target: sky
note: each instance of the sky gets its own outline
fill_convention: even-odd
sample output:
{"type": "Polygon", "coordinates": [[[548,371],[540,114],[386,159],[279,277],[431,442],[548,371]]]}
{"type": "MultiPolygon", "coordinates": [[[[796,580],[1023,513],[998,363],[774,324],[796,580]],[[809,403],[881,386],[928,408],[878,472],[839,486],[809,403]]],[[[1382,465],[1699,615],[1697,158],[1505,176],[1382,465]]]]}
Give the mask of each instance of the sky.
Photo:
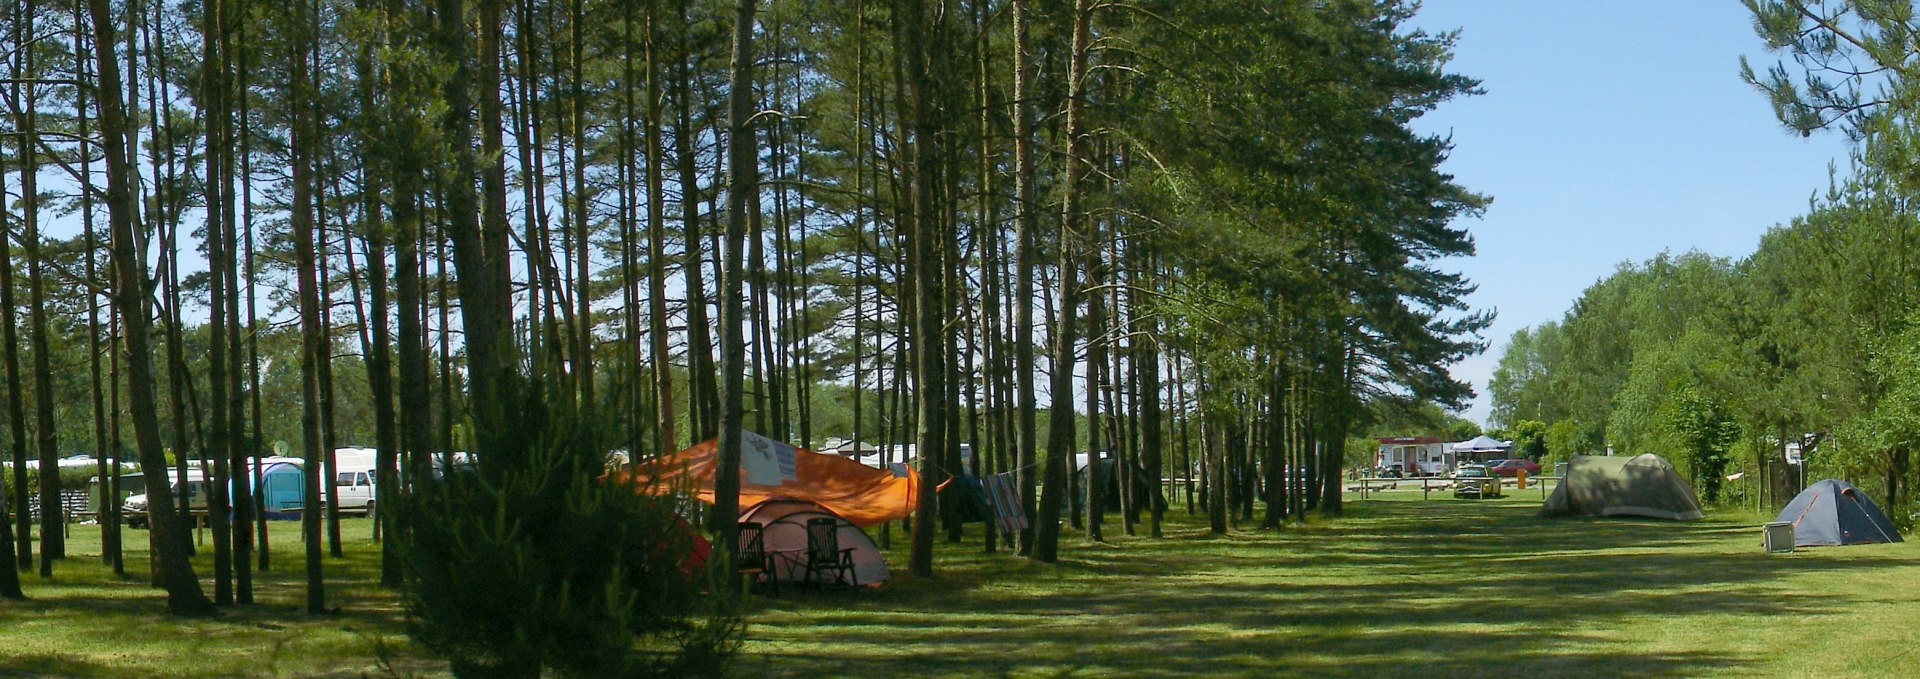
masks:
{"type": "Polygon", "coordinates": [[[1443,168],[1463,186],[1494,198],[1483,216],[1461,222],[1477,240],[1477,256],[1446,263],[1479,285],[1468,301],[1474,309],[1497,310],[1496,322],[1484,334],[1490,349],[1453,367],[1454,376],[1473,385],[1477,396],[1463,415],[1484,425],[1489,411],[1488,382],[1508,339],[1517,330],[1560,318],[1582,291],[1626,262],[1641,262],[1662,252],[1695,250],[1736,259],[1751,253],[1766,230],[1807,212],[1810,197],[1828,186],[1830,163],[1845,171],[1849,146],[1840,134],[1790,135],[1778,122],[1764,96],[1739,77],[1739,58],[1745,54],[1759,71],[1776,61],[1752,30],[1750,14],[1737,0],[1427,0],[1411,25],[1432,32],[1459,29],[1452,71],[1480,79],[1486,94],[1448,102],[1414,124],[1421,131],[1452,135],[1456,148],[1443,168]]]}

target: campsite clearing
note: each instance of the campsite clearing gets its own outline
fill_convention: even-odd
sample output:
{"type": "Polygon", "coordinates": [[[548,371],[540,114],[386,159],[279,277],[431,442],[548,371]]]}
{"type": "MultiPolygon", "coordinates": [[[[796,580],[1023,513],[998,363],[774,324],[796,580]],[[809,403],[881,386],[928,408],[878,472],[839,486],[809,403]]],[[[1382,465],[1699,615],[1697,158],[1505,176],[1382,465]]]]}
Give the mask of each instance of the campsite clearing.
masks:
{"type": "MultiPolygon", "coordinates": [[[[1920,580],[1920,547],[1915,543],[1819,548],[1784,556],[1760,553],[1759,516],[1721,512],[1697,522],[1536,517],[1540,499],[1530,494],[1485,502],[1399,498],[1349,502],[1349,516],[1281,531],[1209,537],[1202,523],[1175,509],[1164,541],[1116,536],[1107,545],[1064,544],[1058,568],[979,552],[977,525],[963,544],[939,544],[939,578],[917,579],[905,574],[906,539],[897,529],[889,556],[899,575],[881,589],[758,597],[737,669],[740,676],[1041,675],[1593,675],[1894,675],[1920,662],[1910,650],[1920,638],[1920,592],[1893,584],[1920,580]]],[[[346,560],[329,560],[329,599],[343,611],[314,619],[299,612],[301,559],[293,524],[275,523],[275,569],[262,580],[262,605],[207,621],[179,622],[164,616],[161,596],[136,580],[112,581],[97,564],[97,531],[77,525],[55,582],[24,576],[30,603],[0,602],[0,676],[387,676],[375,665],[376,648],[387,647],[401,676],[442,676],[445,670],[406,644],[395,596],[372,585],[374,558],[364,519],[351,519],[346,560]]],[[[129,547],[144,544],[145,532],[128,533],[129,547]]],[[[197,564],[204,576],[210,563],[204,550],[197,564]]]]}
{"type": "MultiPolygon", "coordinates": [[[[755,619],[739,669],[744,676],[884,676],[899,672],[940,676],[1221,675],[1502,676],[1898,675],[1919,663],[1920,590],[1889,585],[1920,578],[1920,551],[1913,543],[1826,548],[1770,557],[1760,551],[1760,517],[1724,512],[1690,524],[1635,518],[1541,518],[1537,495],[1485,501],[1421,500],[1415,496],[1349,503],[1348,517],[1275,532],[1208,537],[1204,524],[1176,511],[1167,541],[1114,537],[1108,545],[1066,547],[1057,569],[979,553],[978,541],[941,547],[942,576],[929,580],[903,575],[880,591],[797,595],[769,601],[755,619]]],[[[903,559],[905,542],[897,531],[891,556],[903,559]]]]}

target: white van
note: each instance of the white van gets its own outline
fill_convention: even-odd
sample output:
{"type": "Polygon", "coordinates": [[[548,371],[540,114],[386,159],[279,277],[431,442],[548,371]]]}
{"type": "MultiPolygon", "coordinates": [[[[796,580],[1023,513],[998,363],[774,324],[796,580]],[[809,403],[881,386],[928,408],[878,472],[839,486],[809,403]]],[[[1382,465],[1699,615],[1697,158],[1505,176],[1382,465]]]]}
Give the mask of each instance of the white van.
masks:
{"type": "Polygon", "coordinates": [[[364,513],[369,512],[376,496],[375,483],[375,463],[377,451],[371,448],[342,448],[334,450],[334,465],[332,470],[340,511],[351,513],[364,513]]]}
{"type": "Polygon", "coordinates": [[[340,507],[342,512],[369,512],[375,497],[375,489],[372,471],[343,471],[336,472],[335,484],[340,507]]]}

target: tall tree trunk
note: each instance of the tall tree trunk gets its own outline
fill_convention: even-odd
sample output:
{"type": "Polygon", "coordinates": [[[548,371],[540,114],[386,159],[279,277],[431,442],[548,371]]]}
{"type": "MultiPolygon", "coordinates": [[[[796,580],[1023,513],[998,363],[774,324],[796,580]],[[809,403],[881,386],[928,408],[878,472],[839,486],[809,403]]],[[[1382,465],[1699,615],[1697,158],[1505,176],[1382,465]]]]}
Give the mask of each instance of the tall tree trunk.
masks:
{"type": "MultiPolygon", "coordinates": [[[[687,321],[686,333],[688,376],[690,441],[697,442],[716,436],[719,410],[718,372],[714,364],[712,331],[703,272],[707,264],[701,241],[706,235],[701,227],[699,202],[700,194],[694,140],[698,133],[692,122],[693,99],[691,61],[693,57],[684,37],[684,30],[675,91],[678,112],[674,137],[678,182],[680,186],[684,252],[682,264],[687,321]]],[[[681,25],[687,24],[687,0],[679,3],[681,25]]]]}
{"type": "MultiPolygon", "coordinates": [[[[985,3],[975,4],[972,18],[975,35],[975,101],[979,109],[977,176],[981,185],[975,205],[975,245],[979,260],[981,309],[968,308],[970,318],[965,374],[967,378],[969,439],[973,453],[973,475],[984,480],[989,473],[1000,471],[993,464],[1003,449],[996,434],[997,390],[999,332],[996,324],[999,319],[998,262],[994,247],[1002,238],[993,208],[999,198],[995,193],[991,137],[994,103],[990,88],[992,69],[988,45],[985,3]],[[984,441],[979,435],[980,417],[976,406],[983,397],[987,414],[987,437],[984,441]],[[974,360],[976,351],[980,352],[980,372],[977,377],[977,393],[974,360]]],[[[997,521],[991,516],[983,524],[983,550],[993,554],[998,546],[1000,531],[997,521]]]]}
{"type": "Polygon", "coordinates": [[[937,69],[944,69],[946,29],[943,13],[923,0],[911,0],[905,4],[906,14],[900,18],[910,88],[904,117],[911,127],[912,220],[908,229],[907,264],[916,297],[912,338],[915,361],[918,429],[915,442],[920,476],[919,503],[914,519],[910,569],[915,575],[930,576],[933,572],[933,536],[940,507],[935,489],[945,475],[947,377],[944,363],[947,342],[942,339],[945,304],[939,244],[952,232],[939,200],[943,168],[939,136],[944,129],[945,88],[937,69]]]}
{"type": "MultiPolygon", "coordinates": [[[[168,33],[161,29],[162,11],[143,10],[129,15],[143,20],[146,64],[147,116],[150,137],[149,158],[156,181],[151,217],[161,241],[157,265],[164,305],[161,310],[166,351],[169,399],[176,472],[184,489],[197,441],[188,424],[189,409],[198,407],[189,400],[192,396],[189,372],[184,356],[181,309],[178,234],[181,206],[176,166],[177,152],[173,106],[161,102],[173,102],[172,83],[164,75],[170,72],[168,33]]],[[[191,492],[176,496],[181,515],[191,517],[191,492]]],[[[129,72],[133,73],[134,54],[129,53],[129,72]]],[[[195,548],[192,541],[187,541],[187,553],[192,554],[195,548]]],[[[199,458],[205,461],[203,447],[199,458]]]]}
{"type": "Polygon", "coordinates": [[[647,209],[650,365],[653,377],[655,452],[662,455],[671,452],[677,447],[676,416],[669,338],[666,280],[667,272],[665,198],[663,171],[663,96],[659,75],[660,65],[656,49],[659,8],[656,3],[647,5],[644,64],[646,84],[646,168],[645,173],[647,209]]]}
{"type": "MultiPolygon", "coordinates": [[[[109,217],[112,230],[115,280],[113,298],[125,329],[125,354],[129,376],[129,395],[139,455],[144,469],[166,469],[156,415],[150,346],[151,320],[148,314],[145,262],[139,258],[133,217],[136,211],[130,184],[134,172],[129,158],[128,135],[110,0],[87,0],[94,34],[101,130],[107,165],[109,217]]],[[[148,488],[152,526],[155,534],[153,557],[168,593],[168,610],[179,615],[205,615],[215,610],[201,589],[185,551],[186,529],[183,518],[173,511],[169,484],[157,483],[148,488]]]]}
{"type": "MultiPolygon", "coordinates": [[[[1014,134],[1016,173],[1016,218],[1014,307],[1011,311],[1016,314],[1014,348],[1016,467],[1023,510],[1029,518],[1029,527],[1020,535],[1020,554],[1033,554],[1035,529],[1041,518],[1037,513],[1035,465],[1037,461],[1036,400],[1033,377],[1037,369],[1034,353],[1034,270],[1039,264],[1035,252],[1037,206],[1035,193],[1034,126],[1030,98],[1032,91],[1027,0],[1012,0],[1011,7],[1014,38],[1014,134]]],[[[1057,513],[1046,520],[1057,522],[1057,513]]]]}
{"type": "MultiPolygon", "coordinates": [[[[31,84],[24,88],[26,94],[24,108],[17,99],[13,102],[20,133],[23,227],[20,237],[28,267],[30,340],[34,375],[35,429],[39,460],[39,489],[41,513],[40,576],[52,577],[54,560],[65,557],[64,538],[65,513],[61,501],[61,486],[58,471],[59,454],[54,421],[51,364],[49,354],[39,219],[37,107],[38,101],[37,88],[31,84]]],[[[24,35],[35,36],[36,1],[25,0],[16,24],[24,35]]],[[[36,73],[34,49],[23,49],[19,57],[29,78],[36,73]]]]}
{"type": "Polygon", "coordinates": [[[457,290],[461,304],[469,382],[468,410],[473,424],[476,456],[483,467],[517,464],[520,451],[517,444],[520,385],[511,328],[511,306],[505,215],[504,166],[499,85],[500,0],[477,0],[478,41],[470,52],[464,0],[437,0],[436,52],[452,68],[441,89],[448,107],[441,121],[443,141],[454,162],[450,175],[444,178],[443,202],[460,283],[457,290]],[[474,106],[469,92],[479,92],[480,146],[474,149],[474,106]],[[486,203],[484,212],[470,189],[478,175],[486,203]]]}
{"type": "MultiPolygon", "coordinates": [[[[372,510],[381,542],[380,583],[393,588],[400,584],[401,568],[391,510],[399,494],[397,413],[395,412],[386,245],[389,237],[380,200],[389,167],[376,149],[389,148],[385,142],[405,143],[393,138],[377,111],[374,93],[376,75],[372,59],[372,41],[361,44],[355,59],[357,92],[363,117],[360,141],[363,157],[361,202],[371,319],[371,341],[365,348],[370,392],[374,401],[376,457],[375,464],[375,495],[372,510]]],[[[365,13],[374,11],[373,0],[357,0],[356,6],[365,13]]]]}
{"type": "MultiPolygon", "coordinates": [[[[119,574],[120,546],[120,506],[112,468],[118,468],[119,448],[108,446],[106,399],[103,392],[100,310],[100,297],[91,286],[102,285],[97,269],[99,247],[96,236],[93,205],[94,190],[80,191],[80,208],[84,249],[83,272],[87,287],[87,321],[90,389],[97,476],[102,490],[97,511],[101,533],[103,561],[119,574]]],[[[81,81],[92,81],[83,38],[88,29],[82,24],[86,13],[81,2],[76,0],[74,7],[74,72],[81,81]]],[[[78,88],[76,92],[75,115],[77,132],[82,138],[89,134],[89,94],[87,88],[78,88]]],[[[0,554],[13,554],[11,530],[0,525],[0,554]]],[[[92,154],[81,154],[81,175],[92,181],[92,154]]],[[[4,592],[4,575],[0,575],[0,592],[4,592]]],[[[0,515],[4,515],[6,509],[0,506],[0,515]]]]}
{"type": "MultiPolygon", "coordinates": [[[[339,176],[332,169],[316,163],[311,169],[312,175],[315,212],[316,264],[320,341],[319,350],[316,354],[316,391],[320,414],[321,452],[325,473],[322,478],[326,500],[324,508],[328,554],[335,559],[344,557],[340,523],[339,474],[337,459],[338,442],[333,373],[333,355],[335,347],[335,327],[332,321],[331,246],[328,234],[325,189],[320,183],[325,176],[339,176]]],[[[330,155],[330,139],[315,126],[309,147],[325,161],[330,155]]],[[[311,72],[317,73],[321,67],[317,53],[312,56],[311,72]]],[[[319,32],[316,7],[315,36],[319,32]]]]}
{"type": "Polygon", "coordinates": [[[208,356],[209,410],[212,426],[208,429],[207,446],[209,454],[216,456],[208,508],[215,541],[215,604],[230,605],[236,600],[232,584],[234,558],[227,489],[232,488],[235,500],[246,497],[246,482],[230,483],[232,471],[246,467],[232,467],[228,410],[229,405],[227,287],[228,250],[223,223],[228,211],[227,183],[226,100],[224,44],[226,1],[210,0],[202,4],[202,92],[200,97],[206,142],[204,195],[207,217],[205,240],[209,261],[209,351],[208,356]]]}
{"type": "Polygon", "coordinates": [[[322,485],[332,486],[324,461],[319,365],[327,349],[321,317],[314,211],[315,180],[313,163],[314,127],[309,59],[311,38],[308,0],[297,1],[287,29],[292,39],[288,56],[291,81],[288,86],[292,121],[291,141],[292,169],[292,203],[290,219],[294,237],[299,314],[301,331],[302,435],[304,495],[302,518],[305,549],[306,609],[309,614],[325,613],[325,588],[322,560],[322,485]]]}
{"type": "Polygon", "coordinates": [[[1284,426],[1285,378],[1282,365],[1283,355],[1271,354],[1266,359],[1272,368],[1264,381],[1267,388],[1264,436],[1259,442],[1265,494],[1266,510],[1260,526],[1264,529],[1278,529],[1287,518],[1284,501],[1284,437],[1288,429],[1284,426]]]}
{"type": "Polygon", "coordinates": [[[1324,513],[1338,516],[1342,511],[1342,499],[1339,475],[1344,451],[1343,447],[1352,426],[1354,404],[1352,395],[1355,387],[1357,359],[1354,348],[1343,340],[1340,349],[1339,373],[1341,389],[1336,396],[1340,401],[1335,414],[1335,420],[1317,470],[1318,474],[1316,481],[1321,498],[1320,507],[1324,513]]]}
{"type": "Polygon", "coordinates": [[[855,117],[853,124],[854,142],[852,169],[854,174],[853,217],[850,224],[853,246],[854,272],[851,340],[852,350],[852,436],[853,458],[860,459],[865,453],[862,447],[867,439],[864,427],[864,381],[865,375],[863,326],[866,320],[866,268],[865,263],[868,145],[871,140],[871,131],[868,127],[866,83],[866,0],[856,0],[854,21],[855,63],[853,90],[855,117]]]}
{"type": "MultiPolygon", "coordinates": [[[[9,393],[10,421],[15,432],[20,432],[14,439],[14,465],[11,471],[14,482],[11,491],[14,502],[12,513],[20,532],[15,536],[8,525],[7,509],[0,509],[0,530],[9,531],[5,537],[0,537],[0,547],[6,548],[4,554],[13,555],[15,546],[20,548],[13,568],[0,568],[0,597],[19,600],[25,599],[20,583],[19,572],[32,566],[30,524],[26,494],[24,433],[20,407],[16,405],[19,399],[15,317],[12,295],[12,261],[4,234],[14,231],[8,221],[9,211],[0,206],[0,287],[0,300],[4,300],[6,343],[5,351],[9,393]]],[[[12,18],[15,31],[13,39],[15,45],[25,44],[23,22],[18,20],[19,9],[16,5],[12,18]]],[[[23,83],[16,79],[10,86],[10,101],[18,111],[18,93],[23,83]]],[[[0,197],[5,195],[6,158],[0,157],[0,197]]],[[[26,137],[20,136],[15,138],[19,149],[24,150],[29,146],[26,137]]],[[[4,155],[4,144],[0,144],[0,156],[4,155]]]]}
{"type": "MultiPolygon", "coordinates": [[[[585,178],[587,137],[585,120],[588,101],[585,78],[585,0],[572,0],[570,55],[572,95],[569,108],[571,135],[573,139],[574,226],[575,266],[574,301],[577,305],[573,364],[578,406],[586,421],[591,421],[595,403],[592,306],[593,294],[591,289],[592,271],[591,246],[593,228],[587,183],[585,178]]],[[[498,31],[495,26],[482,23],[482,34],[498,31]]],[[[481,0],[482,7],[489,3],[497,5],[500,0],[481,0]]],[[[498,137],[497,127],[484,133],[498,137]]],[[[498,63],[497,45],[492,58],[498,63]]],[[[483,120],[483,131],[488,123],[483,120]]]]}
{"type": "MultiPolygon", "coordinates": [[[[261,370],[257,305],[258,271],[255,258],[255,227],[252,210],[252,164],[249,97],[240,96],[239,101],[239,143],[241,190],[241,223],[245,231],[244,263],[247,292],[247,318],[246,331],[248,339],[247,374],[251,430],[247,445],[254,488],[261,487],[263,480],[261,467],[263,431],[262,403],[260,379],[261,370]]],[[[271,562],[271,544],[264,503],[257,500],[255,520],[258,539],[258,568],[263,571],[269,570],[271,562]]],[[[244,91],[249,87],[248,72],[250,50],[242,50],[236,91],[244,91]]],[[[247,22],[242,21],[238,30],[244,45],[247,22]]]]}
{"type": "Polygon", "coordinates": [[[721,281],[721,361],[720,422],[715,473],[715,498],[710,530],[716,537],[722,564],[729,564],[735,547],[739,506],[743,374],[746,370],[743,309],[743,252],[749,207],[758,188],[754,181],[758,147],[753,129],[753,64],[755,57],[752,39],[756,0],[738,0],[735,7],[728,115],[728,207],[721,281]]]}
{"type": "MultiPolygon", "coordinates": [[[[253,522],[259,513],[254,489],[260,488],[259,477],[248,478],[249,468],[258,473],[258,464],[249,465],[245,428],[239,312],[240,277],[236,252],[238,237],[234,178],[237,170],[233,103],[235,88],[232,75],[221,76],[221,192],[223,197],[218,226],[222,245],[222,258],[217,275],[224,278],[224,303],[225,336],[219,339],[227,348],[224,392],[227,402],[226,443],[229,475],[239,480],[234,484],[233,501],[232,561],[235,569],[235,602],[245,604],[253,603],[251,552],[254,544],[253,522]]],[[[219,49],[222,69],[230,74],[236,67],[232,42],[240,12],[231,3],[223,2],[220,25],[219,49]]]]}
{"type": "MultiPolygon", "coordinates": [[[[1072,39],[1069,53],[1068,92],[1066,99],[1066,141],[1062,220],[1058,250],[1060,302],[1054,336],[1049,451],[1045,484],[1039,510],[1041,522],[1034,552],[1034,559],[1051,563],[1057,558],[1059,496],[1055,488],[1066,484],[1069,464],[1073,454],[1072,375],[1075,358],[1074,312],[1078,302],[1078,284],[1072,243],[1078,231],[1084,237],[1086,230],[1081,191],[1084,172],[1082,157],[1086,148],[1086,125],[1083,101],[1093,8],[1092,0],[1074,0],[1072,39]]],[[[1089,481],[1094,479],[1094,461],[1089,456],[1089,481]]]]}
{"type": "MultiPolygon", "coordinates": [[[[1102,413],[1100,397],[1103,392],[1102,376],[1107,366],[1108,342],[1104,337],[1107,311],[1105,292],[1095,292],[1089,295],[1087,321],[1088,355],[1085,385],[1088,441],[1088,469],[1085,483],[1086,515],[1085,536],[1089,542],[1104,542],[1103,532],[1108,486],[1118,475],[1118,459],[1110,472],[1105,463],[1118,446],[1112,439],[1102,440],[1103,414],[1111,418],[1112,413],[1102,413]]],[[[1099,227],[1089,224],[1086,265],[1088,284],[1098,284],[1104,275],[1095,232],[1099,227]]]]}
{"type": "MultiPolygon", "coordinates": [[[[12,254],[11,239],[0,233],[0,311],[0,328],[4,328],[4,359],[6,374],[8,423],[13,459],[11,498],[16,519],[14,542],[17,569],[23,571],[34,568],[31,511],[27,467],[29,447],[26,435],[25,390],[22,386],[22,372],[18,331],[15,272],[12,254]]],[[[17,21],[20,7],[14,5],[15,45],[28,44],[23,35],[24,22],[17,21]]],[[[19,94],[23,84],[17,81],[10,84],[10,103],[15,111],[20,109],[19,94]]],[[[24,137],[16,137],[19,154],[23,158],[28,147],[24,137]]],[[[11,210],[0,209],[0,220],[10,221],[11,210]]],[[[0,195],[4,195],[5,172],[0,170],[0,195]]],[[[13,233],[14,227],[10,224],[0,224],[5,233],[13,233]]]]}
{"type": "MultiPolygon", "coordinates": [[[[432,453],[430,375],[426,321],[427,308],[422,272],[421,244],[425,233],[422,204],[424,192],[421,178],[425,176],[419,114],[414,112],[412,104],[424,98],[414,70],[398,64],[390,68],[388,93],[396,100],[386,109],[385,129],[392,144],[386,163],[392,183],[392,228],[395,251],[394,274],[395,282],[399,413],[405,415],[400,422],[398,449],[405,452],[408,465],[403,476],[414,480],[429,478],[432,453]]],[[[386,44],[397,49],[407,44],[409,36],[405,26],[384,26],[386,44]]],[[[404,0],[386,0],[384,16],[390,21],[409,15],[412,7],[404,0]]]]}
{"type": "MultiPolygon", "coordinates": [[[[1167,502],[1164,493],[1165,466],[1163,462],[1161,383],[1161,356],[1158,349],[1158,334],[1153,331],[1158,322],[1150,317],[1143,320],[1136,317],[1136,321],[1146,327],[1138,328],[1148,336],[1133,341],[1135,354],[1133,360],[1134,368],[1141,373],[1138,396],[1141,400],[1140,431],[1141,461],[1145,475],[1152,483],[1152,491],[1147,499],[1150,516],[1150,537],[1163,538],[1162,525],[1167,502]]],[[[1135,286],[1145,285],[1144,277],[1154,268],[1149,264],[1136,270],[1135,286]]]]}

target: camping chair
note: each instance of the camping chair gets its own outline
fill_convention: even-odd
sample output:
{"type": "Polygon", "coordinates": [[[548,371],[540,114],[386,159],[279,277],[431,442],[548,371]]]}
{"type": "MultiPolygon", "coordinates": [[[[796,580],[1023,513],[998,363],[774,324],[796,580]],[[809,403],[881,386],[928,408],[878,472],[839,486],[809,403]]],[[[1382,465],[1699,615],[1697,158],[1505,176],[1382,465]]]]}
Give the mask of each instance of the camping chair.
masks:
{"type": "Polygon", "coordinates": [[[806,528],[808,541],[807,552],[808,559],[805,580],[817,587],[823,586],[818,574],[829,571],[835,572],[835,584],[851,584],[858,587],[858,578],[854,571],[853,548],[840,549],[838,541],[838,520],[833,518],[814,518],[807,521],[806,528]]]}
{"type": "Polygon", "coordinates": [[[755,581],[770,584],[777,596],[779,592],[778,578],[771,555],[767,553],[764,547],[764,526],[756,522],[742,522],[738,524],[739,539],[736,560],[736,573],[753,576],[755,581]]]}

